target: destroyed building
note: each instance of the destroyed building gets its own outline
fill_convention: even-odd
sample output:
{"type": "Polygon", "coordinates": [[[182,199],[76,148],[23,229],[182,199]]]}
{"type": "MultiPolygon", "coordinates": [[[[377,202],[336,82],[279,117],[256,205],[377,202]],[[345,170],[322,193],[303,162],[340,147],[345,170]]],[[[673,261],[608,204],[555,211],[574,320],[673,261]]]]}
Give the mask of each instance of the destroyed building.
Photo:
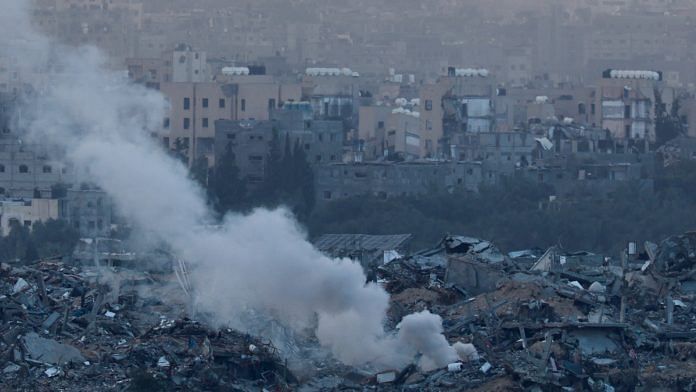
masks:
{"type": "Polygon", "coordinates": [[[412,238],[411,234],[393,235],[338,234],[325,234],[312,241],[315,247],[322,252],[333,258],[349,258],[358,262],[366,268],[373,266],[380,265],[399,257],[404,254],[409,250],[409,244],[412,238]]]}

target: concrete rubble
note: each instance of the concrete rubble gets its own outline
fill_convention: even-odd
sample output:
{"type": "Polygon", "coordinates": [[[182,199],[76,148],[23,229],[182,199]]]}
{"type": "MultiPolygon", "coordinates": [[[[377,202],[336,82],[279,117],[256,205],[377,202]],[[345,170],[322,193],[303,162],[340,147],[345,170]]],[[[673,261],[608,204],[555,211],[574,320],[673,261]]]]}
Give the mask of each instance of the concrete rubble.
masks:
{"type": "Polygon", "coordinates": [[[615,259],[586,252],[569,253],[555,246],[547,251],[504,255],[490,242],[468,237],[447,237],[436,248],[392,260],[366,273],[392,295],[386,329],[395,329],[404,316],[427,309],[443,318],[444,333],[460,360],[429,372],[418,369],[418,357],[403,369],[351,368],[323,355],[308,359],[301,365],[290,363],[282,351],[303,351],[301,344],[317,348],[316,341],[295,341],[291,350],[287,348],[291,339],[284,339],[285,349],[278,349],[271,341],[226,328],[215,328],[185,317],[186,300],[178,307],[159,300],[178,279],[172,271],[149,272],[108,268],[119,276],[117,288],[101,283],[96,270],[51,260],[31,265],[1,265],[0,272],[0,385],[7,390],[221,391],[333,391],[337,390],[378,391],[696,391],[696,233],[686,233],[655,244],[646,242],[643,252],[636,250],[615,259]],[[152,295],[142,296],[144,286],[152,295]]]}
{"type": "Polygon", "coordinates": [[[440,245],[442,252],[428,251],[429,256],[445,254],[446,262],[430,263],[423,259],[423,253],[393,261],[378,268],[379,282],[392,294],[391,321],[396,322],[406,313],[427,309],[442,316],[446,336],[451,343],[462,342],[473,345],[477,352],[476,359],[430,373],[413,372],[401,382],[392,383],[392,390],[640,391],[694,391],[696,385],[696,232],[668,238],[660,244],[646,243],[644,252],[627,252],[617,260],[587,252],[566,252],[556,246],[534,258],[531,251],[516,252],[503,256],[490,242],[462,236],[445,238],[440,245]]]}
{"type": "Polygon", "coordinates": [[[288,390],[297,382],[269,342],[229,329],[214,329],[195,321],[177,316],[180,312],[155,299],[139,297],[138,290],[143,284],[157,285],[157,279],[168,279],[167,275],[158,276],[127,271],[131,277],[122,279],[118,296],[109,288],[95,282],[95,272],[53,261],[47,261],[29,266],[13,266],[3,263],[0,272],[0,390],[54,391],[95,390],[134,391],[138,390],[159,391],[180,390],[193,391],[230,390],[239,391],[288,390]]]}

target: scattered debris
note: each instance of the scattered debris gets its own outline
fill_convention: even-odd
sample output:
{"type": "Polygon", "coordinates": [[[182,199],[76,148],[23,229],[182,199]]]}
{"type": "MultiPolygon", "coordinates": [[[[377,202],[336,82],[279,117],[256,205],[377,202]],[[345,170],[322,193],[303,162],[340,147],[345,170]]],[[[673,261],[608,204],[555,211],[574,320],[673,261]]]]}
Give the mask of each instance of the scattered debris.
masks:
{"type": "Polygon", "coordinates": [[[159,272],[108,269],[119,278],[106,285],[100,271],[47,260],[30,266],[1,265],[0,273],[0,383],[9,390],[125,390],[134,385],[159,385],[161,390],[312,391],[342,390],[497,391],[519,390],[556,391],[693,390],[696,386],[696,316],[696,233],[671,237],[658,245],[646,243],[644,253],[633,252],[614,259],[585,252],[568,253],[555,246],[545,252],[524,251],[503,255],[490,242],[462,236],[449,236],[434,249],[391,259],[371,270],[374,279],[392,295],[386,328],[395,328],[406,315],[427,310],[442,317],[444,335],[457,355],[435,370],[420,369],[421,354],[403,369],[351,368],[323,355],[294,366],[302,377],[296,377],[281,353],[302,350],[281,337],[276,343],[284,346],[281,352],[270,341],[226,328],[215,329],[185,317],[192,288],[182,267],[159,272]],[[171,286],[184,293],[179,307],[159,301],[171,286]],[[141,296],[145,285],[152,295],[141,296]]]}

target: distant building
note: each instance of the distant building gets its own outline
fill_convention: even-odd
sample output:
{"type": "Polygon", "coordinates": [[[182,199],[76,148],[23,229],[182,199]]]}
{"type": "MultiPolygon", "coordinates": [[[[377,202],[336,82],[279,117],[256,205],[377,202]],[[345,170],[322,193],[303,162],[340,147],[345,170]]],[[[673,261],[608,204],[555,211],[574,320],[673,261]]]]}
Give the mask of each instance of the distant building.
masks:
{"type": "Polygon", "coordinates": [[[66,196],[60,200],[60,211],[59,218],[63,219],[73,226],[79,233],[81,237],[87,238],[104,237],[109,237],[111,233],[113,217],[113,208],[112,201],[107,194],[100,190],[90,189],[82,190],[68,190],[66,196]]]}
{"type": "Polygon", "coordinates": [[[58,199],[29,199],[17,198],[13,199],[3,198],[0,201],[0,235],[5,236],[9,234],[14,225],[21,225],[31,229],[35,222],[44,222],[51,219],[58,219],[60,213],[59,209],[60,205],[58,199]]]}
{"type": "Polygon", "coordinates": [[[281,83],[266,75],[254,75],[244,73],[223,75],[217,82],[197,83],[162,83],[161,90],[170,102],[170,111],[164,120],[163,129],[160,136],[165,146],[175,148],[177,143],[184,147],[183,153],[188,157],[191,164],[198,158],[206,157],[211,165],[214,165],[213,146],[215,135],[215,122],[219,120],[238,121],[244,120],[265,121],[270,120],[271,112],[279,107],[285,101],[300,101],[300,92],[299,85],[291,83],[287,84],[281,83]]]}
{"type": "Polygon", "coordinates": [[[267,161],[270,151],[270,144],[276,131],[281,154],[285,151],[285,143],[289,141],[291,151],[297,143],[304,151],[309,164],[320,164],[342,161],[344,139],[341,121],[304,120],[302,111],[291,110],[274,110],[273,120],[261,121],[244,120],[240,121],[220,120],[215,123],[215,139],[214,143],[216,160],[229,149],[233,153],[242,178],[246,179],[251,186],[262,182],[265,178],[267,167],[267,161]]]}
{"type": "Polygon", "coordinates": [[[172,68],[172,82],[190,82],[199,83],[211,81],[211,71],[207,61],[207,57],[206,52],[193,50],[190,46],[181,44],[173,51],[172,68]]]}
{"type": "Polygon", "coordinates": [[[59,161],[51,160],[51,152],[49,147],[45,145],[27,143],[13,134],[6,133],[0,136],[0,195],[15,197],[21,197],[32,198],[38,195],[42,197],[51,197],[51,189],[56,184],[73,182],[73,169],[59,161]]]}
{"type": "Polygon", "coordinates": [[[610,130],[612,137],[620,140],[631,139],[639,139],[651,142],[656,141],[655,128],[655,105],[658,98],[655,94],[660,94],[666,110],[670,110],[675,97],[673,89],[664,87],[662,80],[662,73],[654,71],[630,71],[609,69],[604,72],[598,86],[598,92],[595,98],[599,127],[610,130]]]}
{"type": "Polygon", "coordinates": [[[452,141],[452,159],[462,161],[480,161],[497,166],[503,171],[512,172],[515,167],[526,166],[531,165],[534,159],[533,154],[537,144],[534,135],[524,132],[483,132],[458,135],[457,139],[452,141]]]}
{"type": "Polygon", "coordinates": [[[396,197],[421,195],[436,192],[451,192],[457,190],[474,192],[478,191],[480,184],[496,182],[495,174],[486,170],[480,162],[439,163],[433,162],[385,163],[372,163],[328,164],[315,166],[315,184],[316,198],[318,202],[325,202],[359,196],[369,195],[384,199],[396,197]]]}
{"type": "Polygon", "coordinates": [[[364,267],[377,266],[385,263],[408,253],[409,249],[409,245],[412,238],[412,234],[380,235],[352,234],[325,234],[313,241],[314,247],[331,258],[348,258],[360,262],[364,267]]]}
{"type": "Polygon", "coordinates": [[[440,77],[435,84],[423,86],[420,93],[421,111],[421,127],[424,131],[421,144],[422,156],[436,158],[450,155],[450,148],[451,140],[460,134],[474,132],[489,132],[494,130],[495,120],[495,109],[494,104],[497,91],[495,83],[488,70],[484,69],[458,68],[448,67],[446,76],[440,77]]]}

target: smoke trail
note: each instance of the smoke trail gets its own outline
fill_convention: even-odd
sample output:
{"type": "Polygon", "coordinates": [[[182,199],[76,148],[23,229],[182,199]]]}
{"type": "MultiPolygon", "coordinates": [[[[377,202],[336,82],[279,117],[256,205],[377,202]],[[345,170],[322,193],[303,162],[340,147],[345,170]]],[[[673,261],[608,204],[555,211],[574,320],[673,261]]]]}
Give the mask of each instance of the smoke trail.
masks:
{"type": "Polygon", "coordinates": [[[89,173],[91,179],[112,197],[120,213],[150,238],[167,243],[176,252],[190,262],[196,305],[202,313],[213,315],[215,322],[230,324],[253,333],[255,326],[242,322],[241,314],[252,311],[271,317],[297,330],[316,327],[316,337],[339,359],[349,364],[370,363],[379,367],[397,367],[407,363],[420,351],[429,367],[440,366],[457,357],[443,336],[440,318],[426,312],[404,318],[398,335],[385,334],[383,326],[389,299],[387,293],[377,285],[367,284],[361,267],[349,260],[331,260],[315,250],[290,215],[284,210],[259,210],[247,216],[232,214],[226,216],[221,228],[209,229],[202,225],[211,220],[201,189],[187,178],[186,167],[164,154],[150,135],[159,130],[167,105],[161,94],[130,83],[124,75],[107,71],[101,54],[94,48],[71,48],[59,45],[31,29],[26,0],[5,0],[0,18],[0,35],[5,56],[13,57],[19,67],[50,71],[48,81],[24,107],[24,125],[34,137],[60,145],[66,152],[66,159],[89,173]]]}

